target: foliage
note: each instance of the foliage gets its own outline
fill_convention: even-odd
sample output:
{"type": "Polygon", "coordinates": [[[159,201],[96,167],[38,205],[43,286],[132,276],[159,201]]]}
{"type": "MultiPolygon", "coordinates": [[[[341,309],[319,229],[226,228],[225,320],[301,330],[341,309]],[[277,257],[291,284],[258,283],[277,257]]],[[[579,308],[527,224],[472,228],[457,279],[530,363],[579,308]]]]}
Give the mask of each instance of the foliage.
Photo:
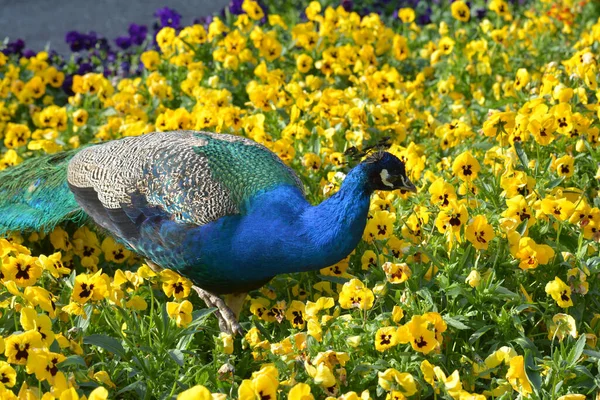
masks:
{"type": "Polygon", "coordinates": [[[168,270],[158,275],[124,247],[89,228],[66,224],[48,234],[21,232],[1,240],[0,382],[3,397],[60,398],[181,398],[300,399],[327,398],[580,399],[596,395],[600,387],[598,246],[600,221],[597,59],[600,25],[590,17],[594,4],[538,1],[517,11],[502,0],[489,1],[487,17],[479,21],[463,1],[433,6],[432,24],[417,26],[412,9],[398,10],[399,19],[386,25],[376,13],[364,16],[311,2],[305,10],[280,16],[246,0],[242,13],[179,29],[166,25],[156,34],[157,49],[131,54],[132,64],[143,63],[138,76],[111,79],[94,72],[73,75],[70,95],[60,88],[75,65],[56,66],[45,51],[30,57],[0,55],[0,169],[9,168],[30,157],[157,130],[194,129],[244,135],[270,148],[301,175],[312,203],[335,194],[349,167],[342,152],[353,145],[360,149],[390,136],[390,151],[404,160],[419,193],[375,193],[363,241],[349,258],[319,272],[280,276],[248,298],[240,319],[247,333],[243,338],[219,334],[215,317],[190,291],[191,282],[168,270]]]}

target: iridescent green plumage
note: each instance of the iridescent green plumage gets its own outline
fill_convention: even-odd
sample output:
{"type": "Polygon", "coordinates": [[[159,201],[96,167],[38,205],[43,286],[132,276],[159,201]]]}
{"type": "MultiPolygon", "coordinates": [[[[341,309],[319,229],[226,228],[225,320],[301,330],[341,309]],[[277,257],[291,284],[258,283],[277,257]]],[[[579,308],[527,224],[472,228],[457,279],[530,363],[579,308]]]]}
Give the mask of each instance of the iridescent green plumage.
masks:
{"type": "Polygon", "coordinates": [[[67,165],[78,149],[65,152],[31,158],[16,166],[0,172],[0,235],[13,231],[50,230],[59,223],[65,220],[83,220],[85,216],[67,185],[66,179],[67,165]]]}
{"type": "Polygon", "coordinates": [[[259,193],[270,189],[277,185],[289,184],[303,190],[302,183],[291,169],[287,168],[270,152],[263,147],[249,145],[243,142],[226,142],[204,134],[200,133],[196,136],[207,139],[207,145],[193,148],[196,154],[206,157],[212,178],[219,182],[229,191],[233,201],[238,205],[243,213],[246,203],[259,193]]]}

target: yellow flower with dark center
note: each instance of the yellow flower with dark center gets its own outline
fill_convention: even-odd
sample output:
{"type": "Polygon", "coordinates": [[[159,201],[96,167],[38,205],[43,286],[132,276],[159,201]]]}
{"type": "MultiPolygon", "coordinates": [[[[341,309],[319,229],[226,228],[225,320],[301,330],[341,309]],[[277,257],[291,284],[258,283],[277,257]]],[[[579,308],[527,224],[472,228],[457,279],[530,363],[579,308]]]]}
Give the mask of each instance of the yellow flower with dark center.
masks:
{"type": "Polygon", "coordinates": [[[167,313],[171,319],[175,320],[177,327],[184,327],[188,325],[192,320],[192,314],[193,308],[192,303],[185,299],[182,303],[172,302],[167,302],[167,313]]]}
{"type": "Polygon", "coordinates": [[[514,90],[519,91],[525,87],[530,81],[530,76],[526,68],[519,68],[517,71],[514,83],[514,90]]]}
{"type": "Polygon", "coordinates": [[[541,212],[546,215],[550,215],[559,220],[560,221],[566,221],[572,216],[575,209],[575,205],[571,202],[565,198],[561,198],[557,199],[552,196],[548,196],[541,201],[541,212]]]}
{"type": "Polygon", "coordinates": [[[55,336],[52,327],[52,321],[46,314],[38,314],[32,307],[26,307],[21,310],[20,323],[24,331],[35,330],[40,333],[42,342],[45,346],[49,347],[54,342],[55,336]]]}
{"type": "Polygon", "coordinates": [[[11,280],[15,282],[18,287],[26,287],[34,285],[41,276],[43,271],[38,258],[23,254],[19,254],[15,257],[9,256],[7,260],[2,265],[2,272],[5,280],[11,280]]]}
{"type": "Polygon", "coordinates": [[[88,228],[84,226],[84,227],[78,229],[73,235],[74,252],[81,258],[81,264],[85,267],[95,270],[97,267],[99,260],[100,248],[100,244],[98,240],[97,235],[88,228]]]}
{"type": "Polygon", "coordinates": [[[160,62],[161,61],[160,56],[158,52],[154,50],[151,50],[143,52],[140,58],[142,63],[143,63],[144,67],[150,71],[153,71],[157,69],[160,62]]]}
{"type": "Polygon", "coordinates": [[[528,226],[532,226],[535,222],[535,220],[533,217],[533,213],[527,201],[524,196],[519,195],[512,198],[505,200],[508,207],[502,214],[503,217],[510,218],[515,218],[519,223],[528,220],[528,226]]]}
{"type": "Polygon", "coordinates": [[[313,59],[308,55],[306,54],[302,54],[297,57],[296,61],[296,65],[299,72],[304,73],[305,73],[309,72],[312,67],[313,63],[313,59]]]}
{"type": "Polygon", "coordinates": [[[470,10],[467,4],[463,0],[454,1],[451,5],[451,12],[453,17],[458,20],[464,22],[468,22],[470,18],[470,10]]]}
{"type": "Polygon", "coordinates": [[[42,74],[44,82],[55,88],[60,88],[63,83],[66,75],[62,72],[57,70],[56,67],[53,66],[46,69],[42,74]]]}
{"type": "Polygon", "coordinates": [[[442,334],[447,330],[447,325],[440,314],[436,312],[430,312],[423,314],[423,317],[431,323],[430,328],[433,328],[435,335],[437,341],[441,344],[443,340],[442,334]]]}
{"type": "Polygon", "coordinates": [[[14,386],[16,383],[16,372],[14,368],[4,361],[0,361],[0,383],[4,386],[9,388],[14,386]]]}
{"type": "Polygon", "coordinates": [[[300,329],[304,328],[306,322],[305,317],[305,304],[297,300],[293,300],[290,305],[285,314],[287,320],[291,323],[293,327],[300,329]]]}
{"type": "Polygon", "coordinates": [[[495,235],[493,227],[489,224],[485,215],[478,215],[471,220],[467,226],[465,232],[466,239],[471,242],[474,247],[479,250],[486,250],[488,247],[490,241],[494,239],[495,235]]]}
{"type": "Polygon", "coordinates": [[[339,296],[339,300],[340,306],[344,309],[349,309],[358,308],[364,310],[368,310],[372,308],[374,300],[373,292],[357,279],[351,279],[350,281],[345,283],[343,286],[339,296]]]}
{"type": "MultiPolygon", "coordinates": [[[[385,253],[394,257],[399,258],[410,249],[410,245],[406,240],[400,239],[396,236],[391,236],[386,243],[384,250],[385,253]]],[[[420,227],[417,225],[416,230],[418,231],[420,227]]],[[[379,263],[380,266],[383,262],[381,259],[379,263]]],[[[384,256],[380,255],[380,259],[384,256]]],[[[420,233],[419,231],[415,233],[420,233]]],[[[417,224],[420,225],[420,223],[417,224]]]]}
{"type": "Polygon", "coordinates": [[[510,21],[512,18],[507,3],[503,0],[492,0],[489,4],[488,8],[496,13],[507,21],[510,21]]]}
{"type": "Polygon", "coordinates": [[[428,190],[431,196],[430,201],[435,205],[439,207],[446,207],[451,203],[449,202],[457,199],[455,188],[449,183],[442,178],[437,178],[431,185],[428,190]]]}
{"type": "Polygon", "coordinates": [[[121,264],[127,260],[132,253],[122,245],[115,242],[111,237],[106,237],[103,241],[101,247],[106,261],[121,264]]]}
{"type": "Polygon", "coordinates": [[[441,53],[447,55],[451,54],[453,50],[455,43],[455,41],[451,38],[447,36],[443,36],[440,40],[438,44],[438,47],[441,53]]]}
{"type": "Polygon", "coordinates": [[[368,269],[377,267],[383,263],[384,261],[384,257],[380,254],[379,259],[373,250],[366,250],[363,254],[361,258],[361,262],[362,270],[368,270],[368,269]]]}
{"type": "Polygon", "coordinates": [[[440,233],[445,233],[449,231],[453,232],[459,237],[461,227],[468,221],[468,212],[465,205],[456,201],[451,201],[448,206],[448,207],[441,209],[436,219],[435,224],[440,233]]]}
{"type": "Polygon", "coordinates": [[[20,334],[14,334],[5,339],[5,351],[4,353],[7,358],[7,362],[11,364],[23,365],[27,364],[28,359],[35,349],[39,349],[43,346],[41,334],[35,330],[31,330],[20,334]]]}
{"type": "Polygon", "coordinates": [[[375,347],[377,351],[382,352],[396,345],[397,343],[397,327],[384,327],[377,330],[375,337],[375,347]]]}
{"type": "Polygon", "coordinates": [[[9,123],[5,132],[4,137],[4,144],[7,148],[11,149],[21,147],[27,144],[28,141],[31,136],[31,133],[28,126],[23,124],[19,124],[9,123]]]}
{"type": "Polygon", "coordinates": [[[68,274],[72,271],[65,267],[61,261],[62,255],[59,251],[49,256],[41,255],[39,257],[39,262],[43,269],[51,273],[55,278],[59,278],[64,275],[68,274]]]}
{"type": "Polygon", "coordinates": [[[452,166],[452,170],[455,176],[464,181],[471,181],[476,178],[481,169],[481,167],[477,159],[473,157],[470,151],[466,151],[459,155],[455,160],[452,166]]]}
{"type": "Polygon", "coordinates": [[[520,260],[519,267],[523,270],[535,269],[539,265],[544,265],[548,264],[555,254],[554,250],[550,246],[543,244],[538,244],[532,239],[528,237],[524,237],[519,240],[518,249],[515,255],[516,258],[520,260]]]}
{"type": "Polygon", "coordinates": [[[242,5],[242,9],[247,13],[250,18],[256,21],[261,19],[264,17],[264,13],[262,9],[259,4],[255,1],[251,0],[244,0],[243,4],[242,5]]]}
{"type": "Polygon", "coordinates": [[[436,338],[436,333],[432,330],[428,329],[432,322],[422,316],[416,315],[411,318],[411,320],[405,326],[398,329],[398,341],[401,343],[410,343],[412,347],[415,351],[427,354],[436,348],[439,344],[436,338]]]}
{"type": "Polygon", "coordinates": [[[509,382],[513,388],[521,394],[526,396],[533,392],[529,380],[525,371],[524,358],[523,356],[516,356],[511,359],[509,369],[506,375],[506,378],[509,382]]]}
{"type": "Polygon", "coordinates": [[[74,125],[80,127],[86,124],[86,123],[88,119],[88,112],[84,109],[80,109],[76,111],[75,111],[72,116],[72,120],[74,125]]]}
{"type": "Polygon", "coordinates": [[[74,286],[71,297],[73,301],[81,304],[85,303],[89,300],[102,300],[109,294],[107,287],[110,280],[106,274],[103,274],[99,271],[93,274],[81,274],[76,276],[74,286]]]}
{"type": "Polygon", "coordinates": [[[28,301],[30,306],[34,307],[38,306],[44,311],[48,313],[51,318],[54,318],[56,310],[55,297],[47,290],[43,288],[36,286],[30,286],[25,289],[24,294],[24,298],[28,301]]]}
{"type": "Polygon", "coordinates": [[[571,297],[571,291],[570,287],[563,282],[559,277],[555,277],[553,281],[548,282],[545,287],[545,292],[549,295],[556,301],[559,306],[563,308],[567,308],[573,306],[573,303],[571,297]]]}
{"type": "Polygon", "coordinates": [[[393,368],[389,368],[382,372],[378,372],[378,383],[385,391],[395,390],[400,392],[404,396],[411,396],[418,392],[415,379],[410,373],[400,372],[393,368]]]}
{"type": "Polygon", "coordinates": [[[564,156],[557,159],[552,163],[552,167],[556,170],[558,176],[568,178],[572,176],[575,172],[574,163],[574,158],[568,154],[564,156]]]}
{"type": "Polygon", "coordinates": [[[252,379],[244,379],[238,390],[238,399],[241,400],[277,400],[277,389],[279,385],[278,372],[276,368],[272,365],[263,365],[260,370],[252,374],[252,379]]]}
{"type": "Polygon", "coordinates": [[[403,36],[399,35],[395,35],[393,39],[393,54],[396,59],[400,61],[407,59],[409,55],[410,49],[409,51],[407,39],[403,36]]]}
{"type": "Polygon", "coordinates": [[[363,234],[363,239],[368,242],[375,240],[380,240],[385,239],[391,236],[393,232],[393,225],[396,218],[395,214],[393,214],[387,211],[377,211],[373,214],[373,218],[369,219],[366,226],[365,231],[363,234]]]}
{"type": "Polygon", "coordinates": [[[181,276],[175,272],[170,270],[165,270],[160,271],[160,275],[162,284],[162,288],[165,294],[169,297],[173,296],[175,299],[180,300],[189,296],[192,285],[191,281],[181,276]]]}
{"type": "Polygon", "coordinates": [[[551,108],[550,113],[553,114],[556,119],[557,126],[556,131],[564,135],[568,135],[573,128],[572,112],[571,105],[567,103],[561,103],[556,105],[551,108]]]}
{"type": "Polygon", "coordinates": [[[54,384],[54,379],[59,372],[58,364],[66,360],[65,356],[59,353],[50,352],[45,350],[38,349],[33,352],[29,358],[27,368],[28,373],[35,373],[36,377],[39,381],[47,380],[50,384],[54,384]]]}
{"type": "Polygon", "coordinates": [[[395,284],[401,283],[407,281],[410,277],[412,273],[407,263],[398,263],[386,262],[382,265],[382,269],[383,269],[389,282],[395,284]]]}
{"type": "Polygon", "coordinates": [[[415,19],[415,13],[413,9],[409,7],[405,8],[402,8],[398,10],[398,18],[404,23],[412,23],[415,19]]]}
{"type": "Polygon", "coordinates": [[[532,193],[535,186],[536,181],[533,177],[529,176],[523,171],[507,171],[501,178],[501,186],[504,190],[503,195],[507,198],[512,198],[518,195],[521,195],[525,197],[532,193]]]}

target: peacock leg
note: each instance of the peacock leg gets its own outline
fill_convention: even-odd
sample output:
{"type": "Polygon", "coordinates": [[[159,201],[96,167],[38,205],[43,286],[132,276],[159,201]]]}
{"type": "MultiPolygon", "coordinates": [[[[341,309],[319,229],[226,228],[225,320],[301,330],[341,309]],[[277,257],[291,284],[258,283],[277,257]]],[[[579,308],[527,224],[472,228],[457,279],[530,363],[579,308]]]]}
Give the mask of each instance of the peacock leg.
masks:
{"type": "Polygon", "coordinates": [[[242,293],[238,293],[228,294],[224,296],[225,302],[229,309],[231,309],[235,315],[237,321],[238,320],[245,300],[247,296],[247,291],[242,293]]]}
{"type": "Polygon", "coordinates": [[[235,314],[220,297],[204,290],[194,285],[192,287],[198,294],[201,299],[210,307],[216,307],[218,311],[215,313],[219,321],[219,326],[221,331],[232,334],[243,334],[243,330],[240,325],[235,314]]]}
{"type": "MultiPolygon", "coordinates": [[[[241,334],[243,331],[237,320],[233,311],[227,307],[221,298],[206,291],[194,285],[192,287],[198,294],[201,299],[205,302],[207,306],[217,308],[217,312],[215,312],[219,325],[221,331],[229,333],[237,333],[241,334]]],[[[157,274],[164,269],[150,260],[146,258],[146,264],[157,274]]]]}

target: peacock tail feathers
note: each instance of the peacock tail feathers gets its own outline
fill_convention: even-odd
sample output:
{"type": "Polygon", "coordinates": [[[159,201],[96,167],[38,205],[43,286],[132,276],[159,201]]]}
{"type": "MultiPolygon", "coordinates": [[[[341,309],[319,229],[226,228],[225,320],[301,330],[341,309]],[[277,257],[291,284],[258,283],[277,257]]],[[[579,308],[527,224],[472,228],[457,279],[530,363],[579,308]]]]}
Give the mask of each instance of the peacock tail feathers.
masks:
{"type": "Polygon", "coordinates": [[[0,236],[14,231],[27,231],[36,230],[49,231],[62,221],[83,219],[84,215],[68,187],[66,178],[67,172],[67,166],[70,160],[80,149],[76,149],[64,152],[31,158],[16,166],[0,171],[0,236]]]}

